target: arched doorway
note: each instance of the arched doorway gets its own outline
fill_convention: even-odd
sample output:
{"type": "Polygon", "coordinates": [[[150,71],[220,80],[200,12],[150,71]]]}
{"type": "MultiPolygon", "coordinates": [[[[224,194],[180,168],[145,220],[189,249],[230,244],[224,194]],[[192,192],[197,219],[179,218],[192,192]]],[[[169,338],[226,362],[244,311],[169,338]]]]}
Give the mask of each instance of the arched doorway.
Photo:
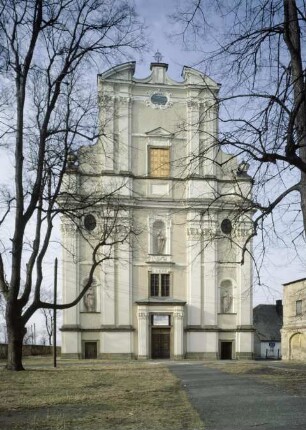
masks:
{"type": "Polygon", "coordinates": [[[289,342],[290,354],[290,360],[294,360],[298,361],[305,360],[306,358],[306,337],[304,333],[296,333],[291,337],[289,342]]]}

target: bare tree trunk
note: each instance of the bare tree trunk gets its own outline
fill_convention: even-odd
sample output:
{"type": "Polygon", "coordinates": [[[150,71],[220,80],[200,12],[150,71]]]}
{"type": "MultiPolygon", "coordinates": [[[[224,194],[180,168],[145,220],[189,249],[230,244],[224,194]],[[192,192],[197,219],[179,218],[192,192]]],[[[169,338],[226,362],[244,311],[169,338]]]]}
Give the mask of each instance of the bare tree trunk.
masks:
{"type": "Polygon", "coordinates": [[[301,203],[301,207],[303,219],[304,231],[304,235],[306,231],[306,174],[302,172],[301,174],[300,189],[301,203]]]}
{"type": "MultiPolygon", "coordinates": [[[[284,0],[284,39],[288,49],[291,58],[292,82],[294,93],[294,121],[298,139],[299,151],[299,155],[303,162],[306,162],[306,113],[304,73],[302,60],[301,41],[301,30],[299,25],[298,10],[295,0],[284,0]]],[[[306,174],[301,170],[300,190],[302,217],[303,215],[304,233],[306,230],[306,174]]],[[[288,158],[296,156],[296,149],[294,140],[291,137],[287,144],[287,154],[288,158]]]]}
{"type": "Polygon", "coordinates": [[[26,329],[22,321],[21,314],[17,318],[15,307],[9,304],[8,303],[6,313],[6,319],[8,339],[8,350],[7,369],[12,370],[19,371],[24,370],[22,363],[22,350],[23,340],[26,333],[26,329]]]}

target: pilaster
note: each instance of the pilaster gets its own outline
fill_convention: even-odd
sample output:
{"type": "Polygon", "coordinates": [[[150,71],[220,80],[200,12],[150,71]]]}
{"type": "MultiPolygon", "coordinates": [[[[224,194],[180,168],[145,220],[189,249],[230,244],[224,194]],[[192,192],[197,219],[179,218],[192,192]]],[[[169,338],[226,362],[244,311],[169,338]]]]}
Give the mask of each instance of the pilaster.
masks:
{"type": "Polygon", "coordinates": [[[218,301],[217,286],[217,249],[215,236],[216,228],[216,222],[212,217],[207,218],[202,222],[203,230],[203,252],[204,256],[203,261],[204,273],[203,277],[204,301],[203,305],[204,309],[204,325],[209,326],[216,326],[217,324],[218,301]]]}
{"type": "Polygon", "coordinates": [[[179,359],[183,358],[184,356],[184,312],[183,308],[179,307],[175,307],[174,310],[173,314],[174,332],[174,358],[179,359]]]}
{"type": "Polygon", "coordinates": [[[118,281],[117,284],[117,310],[116,308],[117,315],[116,319],[119,325],[131,325],[132,292],[132,258],[130,246],[128,241],[123,242],[125,243],[119,245],[118,250],[118,262],[116,266],[118,271],[117,276],[118,281]]]}
{"type": "Polygon", "coordinates": [[[243,258],[243,264],[237,265],[238,295],[238,315],[237,325],[241,326],[252,325],[253,321],[253,312],[252,305],[253,301],[252,278],[251,244],[249,244],[243,256],[241,253],[247,239],[252,232],[252,227],[250,223],[240,222],[235,232],[236,241],[240,245],[237,248],[237,261],[239,261],[243,258]]]}
{"type": "Polygon", "coordinates": [[[187,227],[187,239],[186,241],[187,247],[186,251],[187,255],[187,295],[188,317],[187,325],[201,325],[201,305],[202,301],[201,282],[201,255],[202,251],[201,246],[201,231],[200,224],[195,222],[188,222],[187,227]]]}
{"type": "Polygon", "coordinates": [[[208,100],[201,104],[201,123],[200,140],[201,138],[200,147],[200,151],[203,156],[203,162],[202,167],[204,176],[216,176],[216,164],[215,162],[217,150],[217,110],[218,112],[216,101],[212,100],[208,100]]]}
{"type": "MultiPolygon", "coordinates": [[[[76,299],[76,298],[79,293],[79,283],[80,283],[78,271],[79,267],[77,263],[79,260],[79,236],[76,225],[67,220],[63,220],[61,226],[63,242],[63,267],[62,272],[64,289],[63,287],[63,303],[69,303],[76,299]]],[[[76,306],[66,309],[63,315],[63,325],[75,325],[79,324],[79,303],[76,306]]]]}
{"type": "Polygon", "coordinates": [[[118,121],[119,137],[119,145],[120,149],[118,152],[118,168],[119,172],[127,173],[131,171],[131,110],[132,100],[127,93],[127,96],[122,96],[118,97],[119,109],[118,121]]]}
{"type": "Polygon", "coordinates": [[[148,359],[149,357],[149,314],[146,306],[139,306],[137,315],[138,321],[138,359],[148,359]]]}
{"type": "Polygon", "coordinates": [[[188,175],[200,175],[199,148],[200,144],[199,137],[200,120],[199,107],[198,95],[192,92],[188,94],[187,105],[187,142],[188,148],[187,163],[189,170],[188,175]]]}
{"type": "Polygon", "coordinates": [[[102,308],[102,325],[116,325],[115,310],[115,275],[114,252],[114,248],[110,250],[111,258],[103,262],[102,276],[102,290],[101,294],[102,296],[101,300],[102,308]]]}
{"type": "Polygon", "coordinates": [[[100,99],[100,127],[103,131],[101,139],[101,143],[103,148],[102,163],[102,169],[106,171],[113,171],[115,163],[115,151],[114,144],[117,138],[115,135],[114,124],[116,112],[115,109],[115,99],[112,94],[114,92],[112,91],[102,95],[100,99]]]}

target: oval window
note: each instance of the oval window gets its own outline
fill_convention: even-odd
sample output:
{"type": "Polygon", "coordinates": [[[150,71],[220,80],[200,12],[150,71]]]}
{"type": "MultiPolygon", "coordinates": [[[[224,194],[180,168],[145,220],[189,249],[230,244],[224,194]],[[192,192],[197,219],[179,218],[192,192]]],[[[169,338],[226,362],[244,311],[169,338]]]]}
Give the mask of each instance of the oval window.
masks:
{"type": "Polygon", "coordinates": [[[221,231],[225,234],[231,234],[232,230],[232,224],[230,220],[231,219],[224,219],[221,223],[221,231]]]}
{"type": "Polygon", "coordinates": [[[91,231],[95,229],[96,225],[96,221],[95,217],[91,214],[89,214],[85,216],[84,221],[84,225],[86,229],[86,230],[91,231]]]}
{"type": "Polygon", "coordinates": [[[161,93],[156,93],[151,96],[151,102],[156,105],[166,105],[168,100],[167,96],[161,93]]]}

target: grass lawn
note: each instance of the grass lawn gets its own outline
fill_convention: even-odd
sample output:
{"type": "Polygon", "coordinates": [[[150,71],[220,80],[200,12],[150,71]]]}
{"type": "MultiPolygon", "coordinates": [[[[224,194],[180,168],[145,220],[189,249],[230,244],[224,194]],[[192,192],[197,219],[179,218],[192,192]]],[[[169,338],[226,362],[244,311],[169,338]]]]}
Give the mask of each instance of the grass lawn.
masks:
{"type": "Polygon", "coordinates": [[[9,372],[1,366],[0,403],[0,428],[4,430],[8,429],[45,430],[101,430],[112,429],[137,430],[156,430],[160,429],[171,430],[203,430],[203,424],[189,402],[176,377],[163,364],[131,362],[77,361],[60,361],[56,369],[52,368],[51,358],[30,358],[23,361],[28,370],[21,372],[9,372]]]}

